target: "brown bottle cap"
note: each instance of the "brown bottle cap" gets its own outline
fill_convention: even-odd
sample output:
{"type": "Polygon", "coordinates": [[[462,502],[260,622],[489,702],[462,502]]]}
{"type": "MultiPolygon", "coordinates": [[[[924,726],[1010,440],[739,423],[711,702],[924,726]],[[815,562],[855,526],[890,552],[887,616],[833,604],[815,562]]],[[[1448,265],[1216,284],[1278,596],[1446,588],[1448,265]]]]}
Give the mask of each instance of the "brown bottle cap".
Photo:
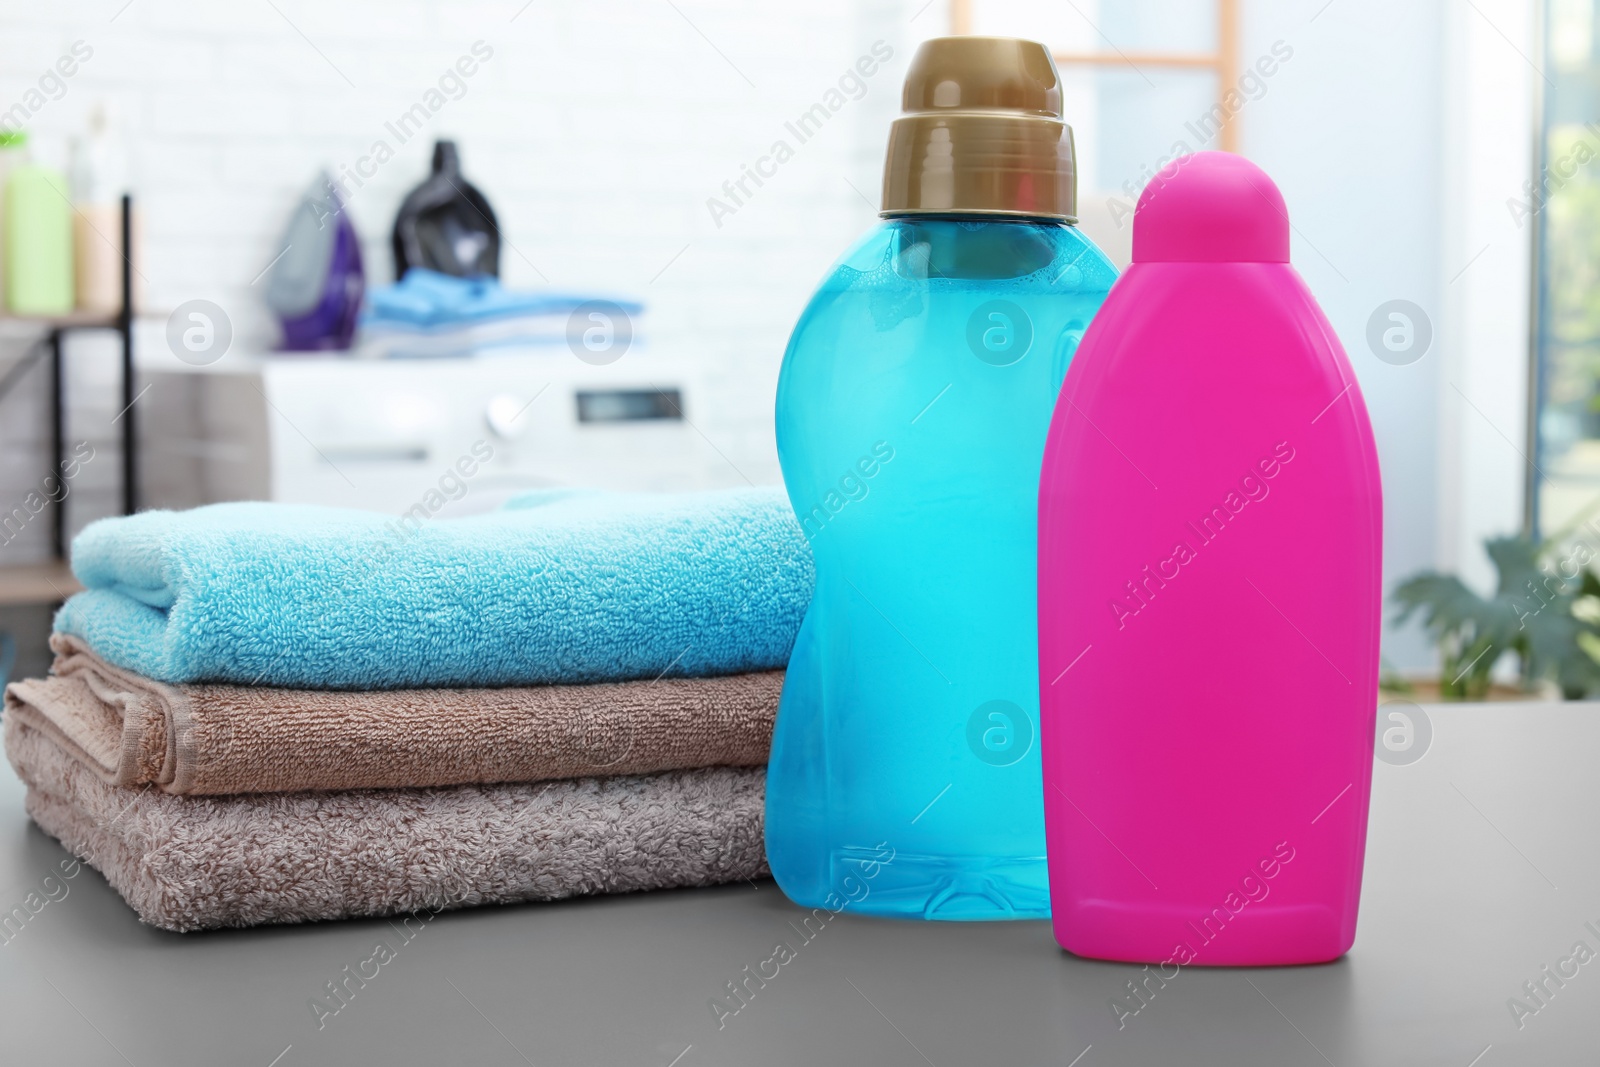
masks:
{"type": "Polygon", "coordinates": [[[930,39],[920,46],[909,67],[903,91],[903,116],[892,123],[884,175],[882,215],[991,215],[1056,219],[1076,223],[1076,179],[1072,129],[1063,120],[1060,78],[1050,52],[1043,44],[1014,38],[961,36],[930,39]]]}

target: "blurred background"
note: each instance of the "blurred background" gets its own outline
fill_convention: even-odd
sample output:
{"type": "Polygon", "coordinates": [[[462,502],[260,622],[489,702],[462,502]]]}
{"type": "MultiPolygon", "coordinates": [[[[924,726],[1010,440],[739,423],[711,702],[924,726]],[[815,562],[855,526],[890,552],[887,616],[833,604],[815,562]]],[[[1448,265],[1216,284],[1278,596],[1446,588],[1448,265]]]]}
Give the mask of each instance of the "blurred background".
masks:
{"type": "MultiPolygon", "coordinates": [[[[778,483],[771,400],[787,334],[827,266],[876,219],[884,144],[907,61],[921,39],[959,31],[1037,37],[1057,51],[1079,153],[1082,226],[1120,264],[1127,262],[1132,205],[1147,179],[1176,153],[1219,147],[1246,153],[1279,181],[1294,220],[1293,258],[1345,343],[1374,420],[1386,488],[1385,583],[1394,590],[1418,575],[1459,582],[1486,615],[1440,618],[1440,589],[1418,590],[1410,617],[1386,629],[1384,656],[1394,686],[1426,678],[1481,696],[1492,681],[1550,686],[1534,650],[1486,621],[1516,593],[1483,549],[1488,537],[1572,541],[1600,493],[1600,191],[1591,161],[1600,149],[1593,0],[817,0],[803,5],[725,0],[322,0],[103,0],[44,4],[0,2],[0,168],[6,309],[0,324],[0,621],[16,671],[43,671],[49,611],[72,586],[58,556],[83,523],[128,509],[250,498],[341,504],[430,517],[471,513],[529,486],[585,483],[656,489],[778,483]],[[450,269],[494,264],[499,284],[459,284],[450,269]],[[493,453],[468,478],[449,473],[477,447],[493,453]],[[436,269],[395,286],[397,262],[436,269]]],[[[1562,585],[1579,677],[1585,613],[1600,600],[1562,585]]]]}

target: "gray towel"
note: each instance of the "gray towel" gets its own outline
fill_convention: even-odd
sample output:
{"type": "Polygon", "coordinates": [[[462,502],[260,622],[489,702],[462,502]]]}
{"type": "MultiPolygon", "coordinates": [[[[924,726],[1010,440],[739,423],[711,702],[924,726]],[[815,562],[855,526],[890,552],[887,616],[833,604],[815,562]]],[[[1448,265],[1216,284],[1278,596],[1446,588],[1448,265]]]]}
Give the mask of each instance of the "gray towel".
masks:
{"type": "Polygon", "coordinates": [[[175,931],[364,916],[728,882],[767,874],[763,842],[764,768],[720,768],[537,783],[214,797],[171,796],[155,790],[113,787],[43,733],[8,715],[3,725],[7,756],[28,788],[27,811],[41,827],[99,870],[147,923],[175,931]]]}

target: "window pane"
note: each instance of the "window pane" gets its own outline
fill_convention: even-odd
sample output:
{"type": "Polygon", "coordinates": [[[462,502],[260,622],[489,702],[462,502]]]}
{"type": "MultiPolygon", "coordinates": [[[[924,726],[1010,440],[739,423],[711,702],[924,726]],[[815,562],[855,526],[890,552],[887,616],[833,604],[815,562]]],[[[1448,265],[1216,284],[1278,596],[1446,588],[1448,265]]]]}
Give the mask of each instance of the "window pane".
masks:
{"type": "Polygon", "coordinates": [[[1214,0],[1039,0],[972,0],[973,33],[1026,37],[1047,42],[1058,52],[1213,52],[1216,47],[1217,14],[1214,0]]]}
{"type": "Polygon", "coordinates": [[[1090,68],[1067,65],[1062,68],[1066,120],[1073,125],[1079,159],[1079,195],[1109,194],[1134,200],[1163,160],[1172,158],[1176,144],[1180,153],[1216,147],[1217,82],[1212,71],[1178,68],[1110,66],[1090,68]]]}
{"type": "Polygon", "coordinates": [[[1540,255],[1536,270],[1540,293],[1537,333],[1538,378],[1537,465],[1544,475],[1536,497],[1536,523],[1541,532],[1552,533],[1600,504],[1600,177],[1591,161],[1600,156],[1600,71],[1595,58],[1595,0],[1551,0],[1546,21],[1548,70],[1543,135],[1549,191],[1541,211],[1536,194],[1528,203],[1540,228],[1540,255]]]}

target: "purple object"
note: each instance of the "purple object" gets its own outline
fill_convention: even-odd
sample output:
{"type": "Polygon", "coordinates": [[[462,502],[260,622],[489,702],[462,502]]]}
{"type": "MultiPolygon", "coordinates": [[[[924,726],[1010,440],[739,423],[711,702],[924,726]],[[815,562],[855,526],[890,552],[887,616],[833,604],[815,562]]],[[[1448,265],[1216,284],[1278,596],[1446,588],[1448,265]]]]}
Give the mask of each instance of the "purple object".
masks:
{"type": "Polygon", "coordinates": [[[280,320],[284,351],[348,350],[354,335],[366,285],[359,240],[335,186],[324,171],[298,203],[283,234],[284,251],[273,267],[265,300],[280,320]]]}

